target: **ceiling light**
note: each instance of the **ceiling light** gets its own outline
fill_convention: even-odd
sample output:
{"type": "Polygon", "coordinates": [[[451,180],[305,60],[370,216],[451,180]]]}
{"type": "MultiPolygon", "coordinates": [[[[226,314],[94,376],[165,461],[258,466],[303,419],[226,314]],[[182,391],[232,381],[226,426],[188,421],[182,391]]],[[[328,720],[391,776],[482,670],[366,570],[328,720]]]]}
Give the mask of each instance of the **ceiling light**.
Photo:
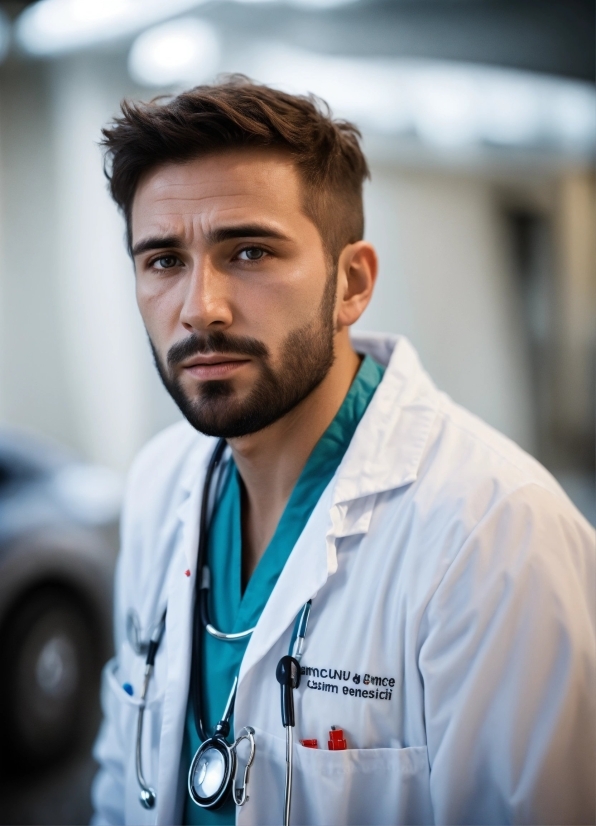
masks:
{"type": "Polygon", "coordinates": [[[292,6],[316,9],[321,9],[332,8],[359,2],[359,0],[234,0],[237,2],[248,4],[255,4],[269,2],[281,2],[292,6]]]}
{"type": "Polygon", "coordinates": [[[294,6],[318,9],[333,8],[344,5],[352,4],[359,1],[357,0],[286,0],[287,3],[294,6]]]}
{"type": "MultiPolygon", "coordinates": [[[[203,4],[207,0],[38,0],[23,11],[17,20],[15,29],[17,42],[24,51],[34,56],[47,56],[90,46],[135,33],[147,26],[167,20],[203,4]]],[[[356,2],[358,0],[284,0],[292,5],[310,8],[329,8],[356,2]]],[[[279,0],[235,0],[239,2],[279,2],[279,0]]]]}
{"type": "Polygon", "coordinates": [[[550,102],[558,132],[564,142],[570,145],[578,144],[587,146],[594,145],[594,136],[596,132],[596,106],[592,84],[578,84],[570,88],[559,89],[553,94],[550,102]]]}
{"type": "Polygon", "coordinates": [[[260,80],[295,93],[313,92],[329,102],[337,116],[349,118],[365,129],[391,135],[416,134],[422,142],[445,148],[462,148],[480,144],[501,145],[505,147],[548,146],[582,153],[593,152],[596,145],[596,90],[588,83],[509,69],[452,62],[399,59],[374,59],[339,57],[304,52],[282,44],[260,43],[247,67],[247,73],[260,80]]]}
{"type": "Polygon", "coordinates": [[[179,85],[196,85],[211,78],[217,70],[220,57],[219,39],[213,26],[205,22],[192,18],[182,18],[160,25],[142,33],[135,41],[130,51],[128,64],[131,77],[140,84],[152,87],[179,85]]]}
{"type": "Polygon", "coordinates": [[[167,19],[200,5],[204,0],[120,0],[40,0],[24,10],[16,21],[16,36],[18,44],[28,53],[34,55],[50,55],[96,44],[115,38],[132,34],[145,26],[167,19]]]}
{"type": "Polygon", "coordinates": [[[403,81],[408,89],[407,99],[409,111],[409,119],[415,131],[424,142],[446,147],[468,146],[477,142],[481,137],[478,121],[476,91],[473,81],[466,73],[454,73],[446,72],[439,67],[428,67],[420,66],[418,70],[406,72],[403,81]]]}

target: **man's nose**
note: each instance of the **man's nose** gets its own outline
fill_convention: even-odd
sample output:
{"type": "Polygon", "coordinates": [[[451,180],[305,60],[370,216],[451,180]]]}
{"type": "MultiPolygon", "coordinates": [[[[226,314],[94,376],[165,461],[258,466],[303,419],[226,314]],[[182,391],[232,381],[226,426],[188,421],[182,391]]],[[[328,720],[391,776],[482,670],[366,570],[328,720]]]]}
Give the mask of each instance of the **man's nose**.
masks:
{"type": "Polygon", "coordinates": [[[229,286],[225,275],[212,266],[208,260],[204,259],[196,263],[188,280],[186,293],[180,316],[181,325],[189,332],[200,332],[217,329],[225,329],[231,325],[233,316],[229,300],[229,286]]]}

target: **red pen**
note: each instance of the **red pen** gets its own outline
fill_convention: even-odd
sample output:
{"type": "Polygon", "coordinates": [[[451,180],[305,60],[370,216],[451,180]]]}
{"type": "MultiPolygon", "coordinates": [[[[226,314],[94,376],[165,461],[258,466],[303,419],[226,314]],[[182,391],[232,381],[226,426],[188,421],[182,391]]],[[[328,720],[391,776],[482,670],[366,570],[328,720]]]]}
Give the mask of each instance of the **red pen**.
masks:
{"type": "Polygon", "coordinates": [[[337,728],[336,726],[332,726],[329,735],[328,746],[329,750],[347,750],[347,742],[344,736],[343,729],[337,728]]]}

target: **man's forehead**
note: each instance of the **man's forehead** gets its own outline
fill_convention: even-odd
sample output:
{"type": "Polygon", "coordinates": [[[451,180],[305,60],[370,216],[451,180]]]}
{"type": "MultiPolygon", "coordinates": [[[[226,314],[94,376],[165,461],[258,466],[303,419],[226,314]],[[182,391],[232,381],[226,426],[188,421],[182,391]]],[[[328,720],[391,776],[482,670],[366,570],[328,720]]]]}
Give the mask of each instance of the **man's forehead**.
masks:
{"type": "Polygon", "coordinates": [[[168,163],[149,171],[140,181],[133,203],[132,213],[133,235],[148,226],[165,228],[173,221],[199,220],[210,222],[220,217],[230,220],[243,220],[249,216],[254,221],[256,209],[264,217],[279,217],[301,210],[301,202],[298,175],[288,155],[276,152],[249,151],[229,152],[181,163],[168,163]]]}
{"type": "Polygon", "coordinates": [[[132,217],[132,237],[137,240],[147,234],[182,235],[208,232],[221,223],[253,224],[257,221],[278,224],[285,220],[304,220],[298,175],[290,158],[285,153],[246,150],[205,157],[184,163],[168,163],[148,172],[140,182],[133,202],[132,217]]]}
{"type": "Polygon", "coordinates": [[[275,199],[298,190],[298,176],[294,166],[288,157],[279,153],[270,153],[248,151],[222,153],[181,163],[168,163],[149,171],[141,178],[135,194],[133,209],[149,202],[157,206],[161,203],[190,201],[199,205],[203,201],[218,198],[230,198],[253,197],[259,200],[275,199]],[[283,189],[278,185],[283,181],[283,189]]]}

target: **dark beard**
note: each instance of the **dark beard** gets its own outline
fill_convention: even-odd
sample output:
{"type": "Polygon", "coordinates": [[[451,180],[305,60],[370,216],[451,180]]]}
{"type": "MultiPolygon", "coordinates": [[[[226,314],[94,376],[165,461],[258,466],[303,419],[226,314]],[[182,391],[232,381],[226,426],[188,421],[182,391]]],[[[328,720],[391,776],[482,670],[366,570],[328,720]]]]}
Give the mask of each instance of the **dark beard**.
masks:
{"type": "Polygon", "coordinates": [[[220,352],[228,354],[253,356],[260,366],[260,376],[246,399],[241,402],[235,401],[231,382],[227,380],[200,382],[196,398],[187,397],[179,381],[162,364],[152,342],[150,342],[156,366],[163,383],[185,417],[194,428],[207,435],[228,438],[235,438],[257,432],[279,420],[306,398],[326,377],[334,361],[334,316],[336,273],[330,273],[327,279],[319,314],[316,320],[288,334],[282,346],[280,365],[274,371],[269,362],[269,351],[261,341],[247,337],[238,337],[219,331],[202,336],[194,334],[171,347],[167,355],[167,364],[171,367],[193,355],[220,352]]]}

